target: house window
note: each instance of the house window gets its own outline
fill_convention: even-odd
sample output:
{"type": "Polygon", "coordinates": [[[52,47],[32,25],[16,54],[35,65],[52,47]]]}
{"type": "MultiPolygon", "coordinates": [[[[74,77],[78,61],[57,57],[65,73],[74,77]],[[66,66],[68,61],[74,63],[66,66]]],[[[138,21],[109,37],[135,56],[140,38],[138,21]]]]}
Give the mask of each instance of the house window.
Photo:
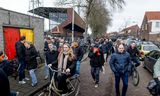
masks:
{"type": "Polygon", "coordinates": [[[159,28],[160,26],[160,22],[156,22],[156,28],[159,28]]]}

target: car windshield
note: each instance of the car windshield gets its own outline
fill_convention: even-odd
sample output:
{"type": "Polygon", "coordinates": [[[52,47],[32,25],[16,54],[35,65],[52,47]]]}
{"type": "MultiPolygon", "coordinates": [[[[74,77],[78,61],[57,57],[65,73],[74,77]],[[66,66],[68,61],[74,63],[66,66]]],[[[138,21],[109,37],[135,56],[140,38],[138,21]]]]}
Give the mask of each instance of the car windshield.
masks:
{"type": "Polygon", "coordinates": [[[144,50],[146,51],[159,50],[160,50],[157,46],[144,46],[144,50]]]}

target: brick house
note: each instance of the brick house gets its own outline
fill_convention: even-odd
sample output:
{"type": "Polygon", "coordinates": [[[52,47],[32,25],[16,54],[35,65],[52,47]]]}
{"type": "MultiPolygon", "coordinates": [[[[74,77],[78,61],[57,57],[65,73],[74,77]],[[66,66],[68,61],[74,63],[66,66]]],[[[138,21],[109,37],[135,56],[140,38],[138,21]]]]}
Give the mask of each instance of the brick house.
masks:
{"type": "Polygon", "coordinates": [[[145,13],[141,27],[141,32],[140,33],[141,39],[149,40],[150,41],[159,41],[160,43],[160,11],[147,11],[149,12],[145,12],[145,13]]]}
{"type": "Polygon", "coordinates": [[[121,34],[128,36],[132,36],[136,38],[136,37],[140,37],[139,36],[140,29],[138,25],[133,25],[131,26],[130,26],[122,30],[120,33],[121,34]]]}

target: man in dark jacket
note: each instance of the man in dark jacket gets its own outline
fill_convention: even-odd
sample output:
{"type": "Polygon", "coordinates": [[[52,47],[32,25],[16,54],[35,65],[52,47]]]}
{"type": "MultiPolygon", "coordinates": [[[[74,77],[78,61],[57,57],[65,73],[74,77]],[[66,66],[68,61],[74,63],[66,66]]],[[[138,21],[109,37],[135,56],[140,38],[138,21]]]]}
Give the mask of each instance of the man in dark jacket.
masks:
{"type": "Polygon", "coordinates": [[[135,42],[132,42],[130,46],[128,47],[127,52],[130,54],[131,60],[132,61],[135,63],[137,64],[135,65],[136,67],[140,65],[140,62],[138,57],[140,56],[140,52],[137,47],[135,42]]]}
{"type": "Polygon", "coordinates": [[[91,49],[88,56],[90,59],[91,73],[93,80],[94,78],[95,83],[95,87],[98,87],[99,81],[99,77],[100,71],[102,68],[103,65],[104,67],[104,59],[102,51],[101,52],[100,48],[95,47],[91,48],[91,49]]]}
{"type": "Polygon", "coordinates": [[[112,55],[109,63],[112,71],[113,71],[113,72],[115,76],[115,82],[116,92],[116,96],[126,96],[127,89],[128,85],[128,75],[131,69],[131,65],[132,66],[129,53],[128,54],[125,50],[125,46],[122,44],[118,45],[117,46],[118,50],[119,51],[113,54],[112,55]],[[120,79],[121,78],[122,78],[123,84],[123,86],[122,95],[120,95],[119,87],[120,79]]]}
{"type": "MultiPolygon", "coordinates": [[[[48,43],[49,49],[46,53],[46,59],[47,65],[50,64],[52,65],[50,66],[54,69],[56,69],[58,64],[58,55],[59,53],[56,47],[56,46],[53,45],[53,43],[49,43],[49,45],[48,43]]],[[[53,75],[51,70],[49,70],[50,78],[51,81],[52,75],[53,75]]]]}
{"type": "Polygon", "coordinates": [[[19,84],[24,84],[27,82],[24,81],[25,77],[25,70],[26,66],[25,59],[25,45],[24,47],[25,38],[23,35],[20,39],[20,41],[16,42],[15,47],[18,60],[20,64],[18,72],[19,72],[19,84]]]}

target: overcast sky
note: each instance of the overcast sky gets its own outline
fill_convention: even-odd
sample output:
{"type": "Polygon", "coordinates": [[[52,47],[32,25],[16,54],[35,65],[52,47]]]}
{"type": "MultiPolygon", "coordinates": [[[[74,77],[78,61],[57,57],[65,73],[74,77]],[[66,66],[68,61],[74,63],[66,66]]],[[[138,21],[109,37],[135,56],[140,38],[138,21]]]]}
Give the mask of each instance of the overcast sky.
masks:
{"type": "MultiPolygon", "coordinates": [[[[141,25],[144,15],[145,11],[160,11],[160,0],[124,0],[126,1],[126,5],[124,6],[123,10],[119,11],[114,11],[113,16],[112,26],[110,26],[108,32],[113,31],[117,31],[123,29],[126,25],[129,26],[133,24],[136,24],[141,25]]],[[[11,10],[23,13],[26,13],[27,15],[27,11],[29,10],[29,0],[0,0],[0,7],[11,10]]],[[[56,1],[54,0],[43,0],[44,2],[44,6],[53,6],[53,1],[56,1]]]]}

